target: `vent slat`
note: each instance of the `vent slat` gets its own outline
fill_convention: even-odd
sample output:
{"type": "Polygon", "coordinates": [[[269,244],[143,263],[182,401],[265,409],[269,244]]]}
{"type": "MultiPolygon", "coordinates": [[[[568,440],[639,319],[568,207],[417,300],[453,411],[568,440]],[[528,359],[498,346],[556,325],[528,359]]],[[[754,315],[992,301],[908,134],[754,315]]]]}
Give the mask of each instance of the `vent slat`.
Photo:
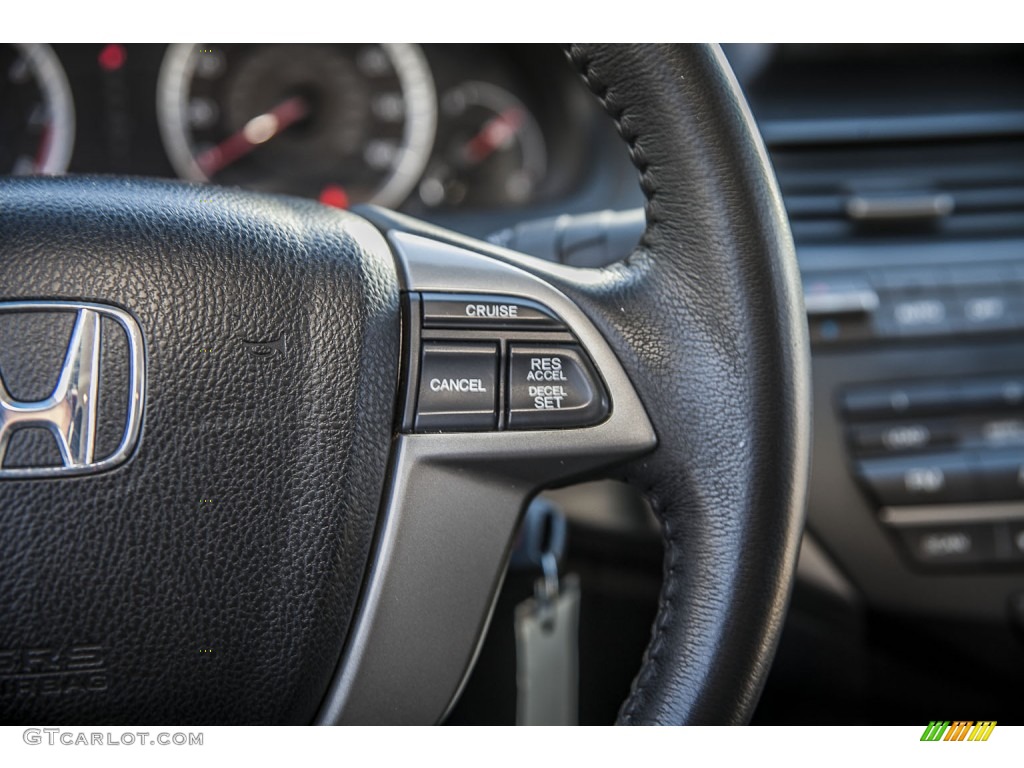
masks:
{"type": "Polygon", "coordinates": [[[933,238],[978,238],[1019,236],[1024,234],[1024,211],[1016,212],[955,215],[920,226],[876,228],[866,228],[846,219],[792,219],[791,226],[794,238],[798,243],[817,244],[854,239],[863,240],[875,239],[920,241],[933,238]]]}
{"type": "Polygon", "coordinates": [[[858,143],[964,139],[983,139],[1004,136],[1024,136],[1024,110],[1007,110],[991,112],[966,112],[955,114],[890,115],[885,116],[808,118],[804,119],[770,119],[761,123],[760,128],[767,144],[776,147],[817,144],[858,143]]]}
{"type": "Polygon", "coordinates": [[[1019,210],[1024,211],[1024,186],[1014,186],[1002,188],[995,187],[987,188],[955,189],[948,190],[955,200],[956,212],[960,213],[1009,210],[1019,210]]]}

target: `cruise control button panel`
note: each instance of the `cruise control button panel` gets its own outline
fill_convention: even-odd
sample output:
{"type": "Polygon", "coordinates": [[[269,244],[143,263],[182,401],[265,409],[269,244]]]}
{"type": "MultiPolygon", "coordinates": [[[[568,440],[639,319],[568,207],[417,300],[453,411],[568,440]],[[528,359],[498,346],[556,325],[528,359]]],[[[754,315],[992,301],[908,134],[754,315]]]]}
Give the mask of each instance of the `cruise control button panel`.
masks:
{"type": "Polygon", "coordinates": [[[537,346],[512,344],[510,349],[508,429],[533,429],[589,426],[604,419],[608,412],[606,399],[593,371],[578,346],[537,346]]]}
{"type": "Polygon", "coordinates": [[[553,311],[534,300],[509,295],[418,292],[407,292],[407,400],[402,426],[406,432],[462,432],[570,429],[595,426],[609,417],[612,406],[604,383],[580,341],[553,311]]]}

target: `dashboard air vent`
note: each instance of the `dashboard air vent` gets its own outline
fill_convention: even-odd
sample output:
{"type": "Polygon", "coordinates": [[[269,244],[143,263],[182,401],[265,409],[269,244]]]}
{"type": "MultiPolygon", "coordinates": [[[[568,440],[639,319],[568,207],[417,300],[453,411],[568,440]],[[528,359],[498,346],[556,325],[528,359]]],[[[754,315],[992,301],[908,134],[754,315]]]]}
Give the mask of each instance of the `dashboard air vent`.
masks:
{"type": "Polygon", "coordinates": [[[1024,236],[1024,112],[1014,115],[979,116],[972,131],[970,122],[947,124],[948,134],[940,135],[923,119],[916,128],[907,121],[872,125],[860,121],[844,135],[836,126],[817,126],[821,131],[813,134],[810,127],[763,126],[797,243],[813,244],[869,239],[914,239],[1024,236]]]}

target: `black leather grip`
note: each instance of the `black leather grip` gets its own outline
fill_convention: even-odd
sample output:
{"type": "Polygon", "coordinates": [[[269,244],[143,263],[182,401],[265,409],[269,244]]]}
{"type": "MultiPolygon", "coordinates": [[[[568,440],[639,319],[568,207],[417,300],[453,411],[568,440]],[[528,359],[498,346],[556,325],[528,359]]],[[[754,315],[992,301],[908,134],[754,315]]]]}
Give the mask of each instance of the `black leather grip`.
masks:
{"type": "Polygon", "coordinates": [[[579,279],[563,276],[554,280],[588,313],[618,352],[654,424],[660,444],[655,453],[629,466],[626,479],[644,492],[662,524],[666,549],[660,605],[642,667],[618,719],[623,723],[741,723],[748,720],[762,689],[784,616],[802,528],[810,441],[809,368],[806,324],[793,246],[781,199],[767,155],[739,90],[718,47],[575,45],[567,55],[617,125],[630,150],[646,200],[647,227],[639,246],[625,262],[579,279]]]}

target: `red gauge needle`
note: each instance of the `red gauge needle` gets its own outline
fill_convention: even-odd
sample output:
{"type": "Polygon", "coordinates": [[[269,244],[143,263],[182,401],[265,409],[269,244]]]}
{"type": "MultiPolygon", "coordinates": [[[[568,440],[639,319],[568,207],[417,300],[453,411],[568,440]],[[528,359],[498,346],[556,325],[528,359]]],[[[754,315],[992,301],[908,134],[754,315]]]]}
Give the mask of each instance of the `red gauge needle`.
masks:
{"type": "Polygon", "coordinates": [[[524,113],[519,107],[512,107],[507,109],[488,120],[476,134],[463,145],[461,153],[463,160],[469,165],[479,164],[497,150],[506,147],[514,138],[523,124],[524,120],[524,113]]]}
{"type": "Polygon", "coordinates": [[[281,102],[270,110],[250,119],[241,130],[237,131],[215,146],[196,156],[196,163],[205,176],[210,177],[250,153],[258,146],[268,141],[308,115],[309,107],[305,99],[298,95],[281,102]]]}
{"type": "Polygon", "coordinates": [[[52,122],[47,122],[42,132],[34,160],[34,173],[42,173],[49,155],[52,136],[52,122]]]}

